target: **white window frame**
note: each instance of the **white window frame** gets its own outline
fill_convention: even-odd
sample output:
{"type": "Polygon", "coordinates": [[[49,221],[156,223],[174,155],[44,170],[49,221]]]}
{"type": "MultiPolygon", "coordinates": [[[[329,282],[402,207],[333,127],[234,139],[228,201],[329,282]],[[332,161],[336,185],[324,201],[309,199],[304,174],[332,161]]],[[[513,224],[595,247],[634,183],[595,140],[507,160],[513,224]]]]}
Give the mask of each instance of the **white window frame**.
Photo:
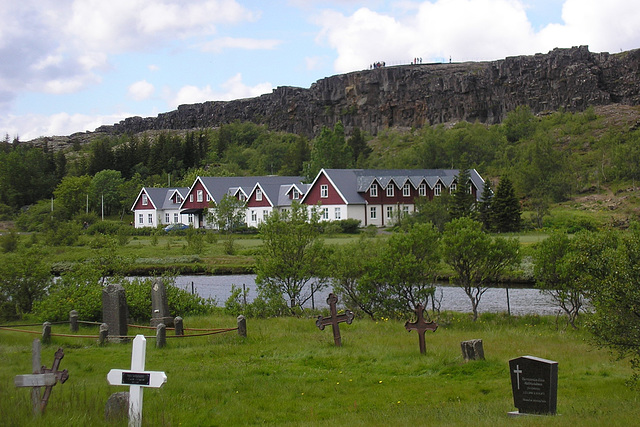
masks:
{"type": "Polygon", "coordinates": [[[410,187],[409,183],[405,183],[403,187],[402,193],[403,191],[403,197],[410,197],[411,193],[410,187]]]}
{"type": "Polygon", "coordinates": [[[456,191],[457,185],[456,183],[452,183],[450,186],[450,190],[449,188],[450,194],[452,194],[456,191]]]}
{"type": "Polygon", "coordinates": [[[266,221],[268,219],[269,215],[269,211],[267,210],[263,210],[263,221],[266,221]]]}
{"type": "Polygon", "coordinates": [[[193,202],[194,199],[193,194],[190,194],[189,197],[189,201],[192,202],[193,202]]]}
{"type": "Polygon", "coordinates": [[[322,184],[320,187],[320,197],[323,198],[328,198],[328,185],[326,184],[322,184]]]}
{"type": "Polygon", "coordinates": [[[421,183],[419,186],[419,196],[425,197],[427,194],[427,187],[426,183],[421,183]]]}
{"type": "Polygon", "coordinates": [[[394,197],[394,185],[391,183],[390,182],[386,188],[386,196],[389,197],[394,197]]]}
{"type": "Polygon", "coordinates": [[[323,207],[321,213],[321,219],[324,220],[329,220],[329,208],[325,207],[323,207]]]}
{"type": "Polygon", "coordinates": [[[335,207],[334,212],[335,220],[341,220],[341,207],[335,207]]]}
{"type": "Polygon", "coordinates": [[[170,215],[169,213],[165,213],[165,223],[169,223],[170,221],[170,215]]]}
{"type": "Polygon", "coordinates": [[[257,190],[256,188],[256,201],[262,201],[263,197],[263,195],[262,190],[258,188],[257,190]]]}
{"type": "Polygon", "coordinates": [[[408,216],[409,214],[409,206],[407,205],[403,205],[402,209],[403,215],[404,216],[408,216]]]}
{"type": "Polygon", "coordinates": [[[371,206],[370,209],[370,219],[377,219],[377,207],[373,206],[371,206]]]}
{"type": "Polygon", "coordinates": [[[295,188],[293,188],[292,193],[292,199],[296,200],[300,198],[300,192],[295,188]]]}
{"type": "Polygon", "coordinates": [[[203,190],[197,190],[197,202],[203,202],[204,198],[203,197],[204,193],[203,190]]]}
{"type": "Polygon", "coordinates": [[[257,212],[255,210],[251,210],[251,221],[253,222],[257,222],[257,212]]]}
{"type": "Polygon", "coordinates": [[[174,213],[174,223],[178,223],[179,221],[179,215],[178,213],[174,213]]]}
{"type": "Polygon", "coordinates": [[[393,206],[387,206],[386,209],[386,218],[388,219],[392,219],[393,217],[393,213],[394,211],[393,206]]]}
{"type": "Polygon", "coordinates": [[[142,194],[142,204],[143,206],[147,206],[148,204],[148,196],[146,194],[142,194]]]}
{"type": "Polygon", "coordinates": [[[440,196],[441,194],[442,187],[441,183],[437,183],[434,187],[434,195],[436,196],[440,196]]]}
{"type": "Polygon", "coordinates": [[[194,215],[192,214],[188,214],[188,222],[189,224],[193,224],[194,222],[194,215]]]}
{"type": "Polygon", "coordinates": [[[378,185],[375,183],[371,185],[370,190],[370,196],[373,197],[378,197],[378,185]]]}
{"type": "Polygon", "coordinates": [[[153,215],[154,214],[150,213],[148,215],[148,224],[153,224],[153,215]]]}
{"type": "Polygon", "coordinates": [[[144,217],[142,213],[140,213],[138,218],[139,220],[139,224],[144,224],[144,217]]]}

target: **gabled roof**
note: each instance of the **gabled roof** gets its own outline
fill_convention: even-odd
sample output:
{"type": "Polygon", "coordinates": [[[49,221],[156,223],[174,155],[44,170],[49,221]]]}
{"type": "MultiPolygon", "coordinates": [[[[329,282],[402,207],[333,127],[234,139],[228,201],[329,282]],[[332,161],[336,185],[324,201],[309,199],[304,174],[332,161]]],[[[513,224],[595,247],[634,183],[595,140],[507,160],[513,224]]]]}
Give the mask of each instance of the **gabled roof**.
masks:
{"type": "Polygon", "coordinates": [[[172,207],[177,207],[171,200],[173,195],[178,192],[184,200],[189,189],[185,187],[173,188],[161,188],[143,187],[132,205],[131,209],[133,211],[138,201],[141,197],[143,193],[147,195],[149,201],[155,210],[159,210],[164,209],[168,209],[172,207]]]}
{"type": "Polygon", "coordinates": [[[296,183],[289,185],[281,185],[279,191],[277,202],[277,207],[282,207],[291,206],[292,202],[297,199],[292,199],[288,196],[295,187],[301,195],[298,201],[302,201],[303,197],[308,191],[312,184],[296,183]]]}
{"type": "MultiPolygon", "coordinates": [[[[245,195],[249,196],[259,182],[264,191],[268,186],[277,185],[278,190],[280,185],[289,184],[296,182],[301,182],[302,177],[282,176],[255,176],[253,177],[197,177],[203,185],[213,201],[216,202],[220,201],[225,194],[237,194],[238,191],[242,191],[245,195]]],[[[277,200],[277,189],[272,200],[277,200]]]]}

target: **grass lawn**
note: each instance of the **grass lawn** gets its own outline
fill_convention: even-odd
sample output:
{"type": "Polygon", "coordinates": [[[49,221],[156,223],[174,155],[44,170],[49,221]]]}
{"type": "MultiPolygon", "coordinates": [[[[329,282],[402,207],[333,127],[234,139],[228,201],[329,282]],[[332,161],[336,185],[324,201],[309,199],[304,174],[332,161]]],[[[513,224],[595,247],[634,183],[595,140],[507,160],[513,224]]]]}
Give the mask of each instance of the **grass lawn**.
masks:
{"type": "MultiPolygon", "coordinates": [[[[608,352],[590,346],[587,332],[557,329],[555,319],[534,316],[510,319],[501,314],[484,314],[477,323],[470,322],[468,314],[445,313],[436,332],[427,332],[427,355],[420,355],[417,334],[404,330],[403,321],[373,321],[359,317],[350,325],[341,325],[343,347],[333,346],[331,328],[319,331],[313,318],[247,319],[248,338],[241,338],[236,333],[181,339],[169,339],[166,349],[156,349],[154,339],[147,339],[146,369],[166,371],[168,380],[162,389],[145,389],[143,425],[158,426],[318,425],[383,426],[425,425],[434,426],[622,426],[637,425],[640,415],[639,394],[624,385],[631,373],[627,361],[612,361],[608,352]],[[509,418],[507,412],[514,410],[507,360],[524,355],[532,355],[557,361],[559,365],[558,416],[509,418]],[[463,363],[459,342],[476,338],[483,339],[486,361],[463,363]]],[[[60,367],[69,369],[70,378],[66,383],[54,387],[46,414],[36,421],[32,416],[29,390],[13,386],[14,375],[28,373],[31,365],[31,340],[39,335],[0,331],[0,412],[2,425],[85,426],[114,425],[104,422],[104,406],[110,394],[127,388],[107,385],[106,376],[111,368],[129,369],[131,344],[110,344],[100,347],[94,339],[54,337],[51,345],[43,346],[42,363],[50,367],[56,348],[61,345],[66,353],[60,367]]],[[[230,315],[185,318],[185,327],[234,327],[237,321],[230,315]]],[[[67,333],[67,326],[54,326],[53,332],[67,333]]],[[[78,334],[97,333],[95,329],[83,328],[78,334]]],[[[130,329],[130,334],[143,333],[130,329]]]]}

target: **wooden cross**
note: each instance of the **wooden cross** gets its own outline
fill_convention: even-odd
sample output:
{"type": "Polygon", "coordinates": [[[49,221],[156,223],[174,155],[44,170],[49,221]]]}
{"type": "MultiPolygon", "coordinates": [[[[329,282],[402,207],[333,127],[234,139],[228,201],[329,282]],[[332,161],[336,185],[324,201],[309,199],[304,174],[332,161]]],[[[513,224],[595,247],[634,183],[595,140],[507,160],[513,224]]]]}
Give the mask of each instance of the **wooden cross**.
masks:
{"type": "Polygon", "coordinates": [[[34,340],[32,347],[32,370],[33,374],[25,375],[17,375],[14,379],[15,386],[20,387],[32,387],[31,395],[33,406],[34,414],[41,414],[45,411],[53,386],[58,383],[64,383],[69,377],[67,370],[59,371],[59,365],[65,353],[61,347],[56,351],[51,369],[46,368],[46,366],[40,366],[41,356],[41,345],[39,340],[34,340]],[[44,395],[40,398],[40,387],[45,387],[44,395]]]}
{"type": "Polygon", "coordinates": [[[350,310],[346,310],[344,314],[337,315],[336,305],[338,298],[332,293],[330,293],[326,301],[330,308],[331,315],[327,317],[318,316],[316,323],[320,330],[324,330],[325,326],[330,324],[332,325],[334,340],[336,346],[341,346],[341,338],[340,334],[339,323],[344,322],[351,324],[354,318],[354,314],[350,310]]]}
{"type": "Polygon", "coordinates": [[[426,322],[424,319],[424,307],[422,304],[418,304],[415,310],[417,317],[417,321],[412,323],[408,321],[405,324],[405,329],[410,332],[411,330],[415,330],[418,332],[419,338],[420,351],[422,354],[426,354],[425,336],[424,335],[427,329],[435,332],[438,326],[435,322],[426,322]]]}
{"type": "Polygon", "coordinates": [[[110,385],[127,385],[130,387],[129,396],[129,426],[141,427],[143,398],[143,387],[149,387],[158,388],[165,384],[167,380],[166,373],[158,371],[145,371],[146,339],[143,335],[137,335],[133,341],[131,364],[131,370],[112,369],[108,374],[107,379],[110,385]]]}

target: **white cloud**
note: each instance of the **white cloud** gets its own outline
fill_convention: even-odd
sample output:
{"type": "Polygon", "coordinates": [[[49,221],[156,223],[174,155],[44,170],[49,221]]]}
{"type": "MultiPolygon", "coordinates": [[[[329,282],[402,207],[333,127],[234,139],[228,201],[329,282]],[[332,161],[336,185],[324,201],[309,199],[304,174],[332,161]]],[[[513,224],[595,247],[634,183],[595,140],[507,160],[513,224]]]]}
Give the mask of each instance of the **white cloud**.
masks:
{"type": "Polygon", "coordinates": [[[150,83],[145,80],[135,82],[128,87],[128,95],[136,101],[141,101],[149,98],[154,94],[155,89],[154,85],[150,83]]]}
{"type": "Polygon", "coordinates": [[[273,87],[270,83],[261,83],[255,86],[248,86],[243,83],[241,74],[239,73],[221,85],[222,91],[214,91],[209,84],[202,88],[190,85],[182,87],[171,100],[170,108],[175,108],[180,105],[198,103],[209,101],[226,101],[238,99],[255,97],[272,91],[273,87]]]}
{"type": "Polygon", "coordinates": [[[570,47],[576,45],[589,44],[591,51],[615,51],[640,47],[640,3],[623,0],[615,0],[604,2],[597,0],[566,0],[562,12],[563,23],[549,25],[536,32],[529,21],[523,1],[513,0],[434,0],[403,4],[402,11],[395,14],[378,12],[362,7],[349,16],[328,9],[317,16],[316,22],[321,28],[317,42],[325,42],[338,53],[333,66],[338,73],[366,68],[373,62],[381,60],[388,64],[407,63],[415,57],[422,57],[423,61],[446,60],[451,56],[454,61],[499,59],[507,56],[549,51],[556,47],[570,47]],[[403,13],[410,6],[414,8],[412,13],[403,13]]]}
{"type": "Polygon", "coordinates": [[[48,116],[33,114],[19,116],[15,115],[0,116],[0,129],[3,135],[8,134],[12,137],[18,135],[21,141],[28,141],[41,136],[68,135],[80,131],[92,131],[102,125],[111,125],[133,115],[129,113],[117,113],[109,115],[100,115],[70,114],[64,112],[48,116]],[[24,129],[29,129],[25,133],[24,129]]]}
{"type": "Polygon", "coordinates": [[[282,40],[266,39],[238,38],[223,37],[198,45],[202,51],[219,53],[225,49],[263,50],[272,50],[282,43],[282,40]]]}

